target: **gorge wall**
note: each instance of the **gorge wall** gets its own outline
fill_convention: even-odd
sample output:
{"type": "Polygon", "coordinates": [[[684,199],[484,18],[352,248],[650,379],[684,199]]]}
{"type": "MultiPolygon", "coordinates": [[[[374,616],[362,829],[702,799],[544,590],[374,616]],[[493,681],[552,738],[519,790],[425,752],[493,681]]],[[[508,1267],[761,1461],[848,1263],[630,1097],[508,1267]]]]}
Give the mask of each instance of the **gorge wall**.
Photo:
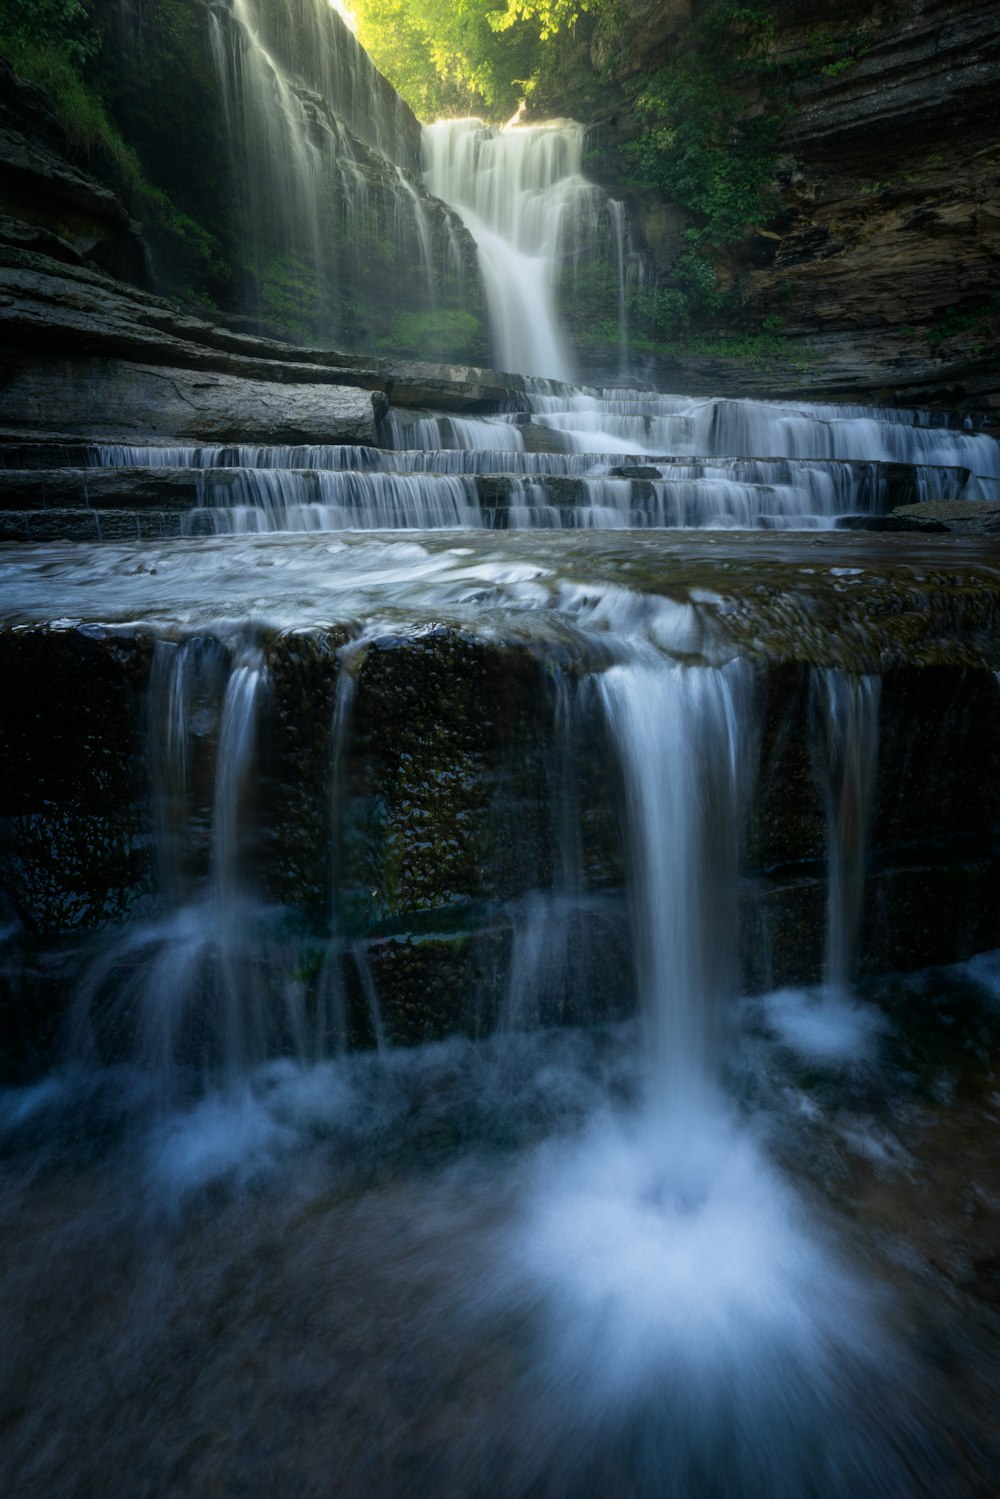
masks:
{"type": "MultiPolygon", "coordinates": [[[[663,388],[940,404],[981,412],[997,405],[997,267],[1000,256],[1000,121],[993,84],[1000,48],[996,8],[979,0],[884,0],[873,7],[787,1],[749,9],[705,0],[622,6],[611,22],[584,16],[533,112],[571,114],[589,126],[586,170],[627,204],[632,244],[625,258],[630,372],[663,388]],[[710,149],[745,155],[763,191],[725,178],[709,212],[721,211],[725,233],[705,221],[706,183],[684,205],[656,184],[656,157],[672,126],[662,107],[664,77],[704,114],[706,150],[691,169],[711,175],[710,149]],[[725,44],[709,56],[706,36],[725,44]]],[[[462,225],[420,182],[420,126],[329,7],[312,0],[281,7],[268,0],[174,0],[156,7],[132,0],[93,7],[101,48],[87,65],[131,162],[125,174],[100,143],[83,148],[53,118],[44,96],[6,72],[0,105],[0,188],[4,239],[154,287],[242,330],[373,354],[486,362],[490,347],[472,243],[462,225]]],[[[560,287],[560,310],[584,378],[621,373],[620,312],[613,251],[568,247],[560,287]]]]}
{"type": "Polygon", "coordinates": [[[724,311],[700,315],[700,340],[648,320],[644,369],[654,379],[706,390],[735,377],[742,386],[935,401],[994,408],[998,404],[996,363],[1000,332],[996,288],[1000,254],[1000,109],[995,84],[1000,56],[1000,17],[984,0],[888,0],[872,5],[784,0],[750,10],[768,21],[763,28],[727,21],[726,44],[746,65],[728,68],[705,54],[707,22],[723,8],[709,0],[625,1],[626,23],[610,37],[598,31],[578,50],[567,108],[588,108],[603,169],[618,180],[634,178],[630,205],[637,239],[662,287],[691,289],[682,258],[706,218],[637,183],[634,150],[663,120],[643,107],[660,69],[688,80],[708,119],[730,120],[726,110],[737,97],[730,137],[773,118],[773,173],[759,206],[724,244],[703,237],[700,251],[713,270],[724,311]],[[716,359],[698,363],[698,344],[716,359]]]}
{"type": "Polygon", "coordinates": [[[7,70],[0,99],[0,201],[4,241],[124,277],[242,329],[353,350],[486,360],[488,352],[473,245],[460,220],[422,187],[419,126],[413,114],[372,65],[335,12],[321,0],[290,6],[255,0],[208,5],[201,0],[170,0],[163,5],[116,1],[94,5],[80,46],[88,54],[76,72],[50,43],[25,52],[25,66],[48,85],[48,94],[7,70]]]}

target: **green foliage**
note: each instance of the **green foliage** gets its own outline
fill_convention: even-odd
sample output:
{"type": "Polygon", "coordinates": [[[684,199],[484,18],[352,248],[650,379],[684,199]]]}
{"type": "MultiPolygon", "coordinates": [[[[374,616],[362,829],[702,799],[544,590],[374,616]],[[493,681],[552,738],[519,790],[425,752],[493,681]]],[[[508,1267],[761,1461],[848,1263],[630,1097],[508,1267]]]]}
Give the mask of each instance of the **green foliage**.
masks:
{"type": "Polygon", "coordinates": [[[259,288],[264,312],[269,322],[288,339],[306,341],[313,330],[319,309],[316,278],[313,266],[303,258],[289,254],[283,255],[274,254],[267,258],[259,288]]]}
{"type": "Polygon", "coordinates": [[[507,0],[506,9],[498,9],[497,0],[352,0],[358,38],[375,63],[422,118],[478,113],[496,121],[509,117],[533,87],[556,35],[570,27],[592,0],[507,0]]]}
{"type": "Polygon", "coordinates": [[[686,296],[690,314],[697,316],[714,316],[728,308],[731,302],[730,294],[722,292],[719,288],[715,269],[711,261],[695,247],[698,241],[694,236],[694,245],[683,253],[674,267],[673,276],[677,285],[686,296]]]}
{"type": "Polygon", "coordinates": [[[63,44],[20,36],[14,39],[0,31],[0,51],[8,56],[15,70],[43,90],[70,143],[81,155],[98,162],[103,159],[114,169],[128,170],[130,163],[128,150],[101,97],[84,82],[73,55],[63,44]]]}
{"type": "Polygon", "coordinates": [[[80,0],[4,0],[0,16],[0,49],[14,56],[24,49],[54,50],[79,65],[93,55],[98,45],[91,23],[88,7],[80,0]]]}
{"type": "Polygon", "coordinates": [[[623,150],[635,182],[657,188],[671,201],[689,210],[695,222],[696,244],[706,247],[720,247],[737,241],[748,226],[759,220],[769,207],[782,114],[773,108],[748,121],[745,117],[748,94],[769,94],[773,73],[766,55],[766,44],[774,27],[771,12],[754,6],[729,3],[714,6],[694,28],[690,46],[645,82],[635,99],[636,114],[645,126],[643,133],[623,150]]]}
{"type": "Polygon", "coordinates": [[[398,313],[391,332],[376,340],[375,347],[380,351],[413,358],[466,359],[471,352],[484,346],[483,326],[475,314],[461,307],[418,310],[404,310],[398,313]]]}
{"type": "Polygon", "coordinates": [[[497,32],[506,31],[521,20],[536,23],[540,40],[546,41],[564,27],[574,25],[582,12],[590,10],[590,0],[506,0],[506,9],[489,12],[488,19],[491,26],[497,32]]]}
{"type": "MultiPolygon", "coordinates": [[[[133,143],[126,140],[106,101],[101,84],[102,75],[122,73],[118,51],[110,64],[104,54],[112,49],[101,22],[106,23],[106,12],[76,0],[4,0],[0,9],[0,53],[7,55],[16,71],[43,90],[74,154],[119,194],[131,213],[141,221],[167,270],[167,287],[188,296],[204,293],[204,285],[222,282],[230,275],[216,238],[178,205],[173,197],[151,182],[133,143]]],[[[179,18],[190,20],[190,11],[173,0],[163,0],[161,15],[175,28],[179,18]]]]}
{"type": "Polygon", "coordinates": [[[985,351],[987,346],[995,346],[1000,336],[1000,296],[995,296],[978,308],[962,310],[956,307],[949,309],[941,321],[927,331],[926,338],[931,349],[937,351],[943,343],[966,334],[973,336],[972,353],[977,354],[985,351]]]}
{"type": "Polygon", "coordinates": [[[871,50],[877,22],[870,21],[853,27],[846,32],[837,32],[829,23],[814,27],[807,35],[803,45],[797,54],[785,62],[784,66],[789,75],[795,77],[821,74],[834,79],[847,71],[871,50]]]}

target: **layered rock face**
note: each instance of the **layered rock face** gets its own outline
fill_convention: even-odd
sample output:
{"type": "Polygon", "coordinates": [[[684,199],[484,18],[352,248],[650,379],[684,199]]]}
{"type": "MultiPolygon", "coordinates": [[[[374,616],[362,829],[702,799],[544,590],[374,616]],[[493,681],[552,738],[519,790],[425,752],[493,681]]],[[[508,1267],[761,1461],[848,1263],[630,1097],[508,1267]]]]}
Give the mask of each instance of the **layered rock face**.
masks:
{"type": "Polygon", "coordinates": [[[101,270],[227,316],[244,329],[352,349],[387,349],[434,357],[484,358],[487,348],[474,246],[458,217],[425,190],[421,176],[419,124],[325,0],[300,0],[290,6],[247,0],[209,6],[201,0],[174,0],[153,10],[132,0],[102,0],[93,8],[91,45],[98,47],[91,102],[107,99],[109,126],[95,147],[62,130],[40,92],[5,71],[0,106],[0,241],[101,270]]]}
{"type": "Polygon", "coordinates": [[[68,160],[65,137],[55,122],[44,95],[0,61],[0,242],[15,248],[38,252],[73,265],[90,266],[141,286],[147,282],[146,253],[139,228],[114,192],[68,160]]]}
{"type": "MultiPolygon", "coordinates": [[[[258,624],[211,620],[211,587],[195,623],[124,622],[131,606],[156,614],[156,599],[118,574],[132,553],[109,551],[92,573],[90,619],[29,622],[35,606],[21,599],[0,635],[0,684],[23,710],[2,726],[3,905],[13,944],[3,1028],[8,1066],[28,1067],[66,1032],[74,995],[89,994],[109,1058],[118,1044],[112,999],[125,971],[161,947],[179,974],[215,953],[253,972],[279,1050],[287,986],[300,986],[315,1016],[336,991],[344,1040],[410,1043],[459,1031],[483,1035],[499,1023],[510,982],[524,985],[545,1024],[626,1014],[634,1003],[628,889],[635,876],[619,810],[630,789],[597,688],[613,643],[552,628],[544,616],[494,615],[500,631],[457,623],[457,595],[442,591],[424,619],[413,586],[393,600],[396,616],[352,643],[352,622],[317,624],[307,604],[283,628],[266,617],[285,608],[273,584],[288,559],[287,537],[236,547],[240,567],[260,570],[258,624]],[[537,920],[566,957],[553,970],[525,976],[516,959],[537,920]]],[[[962,553],[867,551],[868,575],[852,578],[860,541],[831,538],[806,553],[771,543],[704,556],[675,542],[620,542],[614,560],[595,543],[576,553],[576,569],[595,571],[595,596],[641,573],[698,621],[690,644],[747,661],[740,730],[746,790],[739,891],[742,985],[749,990],[817,980],[830,962],[827,911],[836,861],[861,846],[867,876],[850,961],[874,972],[960,958],[997,943],[1000,703],[994,674],[1000,603],[995,576],[962,553]],[[823,715],[862,680],[879,708],[860,749],[871,758],[871,797],[855,808],[829,753],[851,721],[823,715]],[[912,724],[935,724],[914,749],[912,724]]],[[[209,564],[212,554],[163,548],[142,554],[151,575],[209,564]]],[[[361,537],[338,553],[338,569],[385,564],[361,537]]],[[[552,560],[534,545],[504,548],[507,567],[552,560]]],[[[60,601],[79,563],[66,556],[51,575],[60,601]]],[[[445,538],[426,555],[446,569],[458,566],[445,538]]],[[[466,549],[472,567],[488,567],[493,545],[466,549]]],[[[320,563],[329,539],[311,548],[320,563]]]]}
{"type": "MultiPolygon", "coordinates": [[[[988,309],[1000,271],[1000,104],[995,84],[1000,60],[1000,20],[993,5],[925,2],[871,12],[866,50],[834,77],[823,76],[799,88],[784,139],[781,183],[784,212],[771,238],[757,237],[739,267],[742,296],[753,311],[782,318],[784,329],[793,336],[821,338],[820,357],[837,359],[838,350],[880,343],[876,372],[895,365],[915,392],[925,388],[968,403],[1000,407],[995,365],[998,337],[997,308],[988,309]],[[932,357],[935,344],[944,368],[932,357]]],[[[803,31],[779,32],[777,46],[794,48],[803,31]]],[[[814,11],[803,27],[821,19],[814,11]]]]}
{"type": "MultiPolygon", "coordinates": [[[[668,374],[700,390],[736,378],[743,389],[934,401],[994,410],[1000,403],[997,372],[998,322],[996,289],[1000,255],[1000,108],[995,83],[1000,57],[1000,20],[995,6],[979,0],[899,0],[866,6],[781,0],[768,8],[775,26],[766,44],[785,114],[777,167],[778,210],[746,233],[741,243],[714,258],[721,286],[739,291],[739,326],[771,328],[790,337],[789,347],[751,358],[741,372],[688,360],[649,359],[648,374],[662,380],[668,374]]],[[[616,141],[632,139],[644,126],[629,113],[628,93],[638,80],[690,44],[688,24],[711,8],[702,0],[680,4],[631,5],[629,39],[617,64],[626,95],[601,121],[616,141]]],[[[633,202],[633,221],[660,275],[668,275],[683,249],[684,213],[646,194],[633,202]]],[[[746,118],[759,115],[763,102],[751,92],[746,95],[746,118]]]]}

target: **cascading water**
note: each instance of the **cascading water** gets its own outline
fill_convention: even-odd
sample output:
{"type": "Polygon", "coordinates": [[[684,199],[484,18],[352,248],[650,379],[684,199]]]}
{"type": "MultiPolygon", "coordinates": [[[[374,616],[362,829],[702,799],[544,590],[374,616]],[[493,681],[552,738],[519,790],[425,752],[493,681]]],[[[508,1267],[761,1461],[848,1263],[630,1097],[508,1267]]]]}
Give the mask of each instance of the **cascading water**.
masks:
{"type": "MultiPolygon", "coordinates": [[[[475,305],[475,279],[466,275],[468,255],[459,222],[443,204],[430,200],[419,181],[419,128],[410,111],[376,70],[327,0],[294,0],[292,7],[263,0],[233,0],[209,11],[212,50],[223,104],[240,250],[250,308],[260,321],[285,328],[286,336],[368,348],[376,338],[405,343],[405,318],[430,319],[419,335],[422,351],[434,351],[440,307],[475,305]]],[[[457,352],[443,344],[436,351],[442,355],[457,352]]]]}
{"type": "Polygon", "coordinates": [[[294,980],[280,975],[287,961],[275,925],[254,887],[248,851],[253,841],[254,777],[261,705],[268,686],[260,649],[247,642],[236,643],[232,654],[211,638],[196,637],[178,644],[163,641],[155,653],[149,691],[149,726],[161,915],[129,930],[90,971],[79,992],[74,1021],[74,1050],[93,1049],[112,1060],[133,1062],[163,1100],[172,1104],[183,1081],[193,1071],[237,1082],[270,1053],[277,1034],[298,1036],[302,1029],[294,980]]]}
{"type": "Polygon", "coordinates": [[[714,1079],[723,1007],[733,999],[736,981],[736,891],[742,778],[750,773],[749,687],[742,668],[701,670],[643,658],[611,669],[601,677],[600,690],[623,765],[634,864],[633,897],[637,978],[652,1071],[651,1089],[665,1112],[688,1121],[704,1107],[704,1095],[714,1079]]]}
{"type": "Polygon", "coordinates": [[[928,424],[925,412],[837,408],[687,400],[629,392],[581,393],[533,380],[519,397],[522,409],[480,417],[392,412],[380,431],[384,447],[191,447],[112,444],[88,447],[86,459],[94,467],[196,470],[198,507],[183,522],[189,532],[446,528],[642,528],[687,527],[797,529],[830,528],[845,514],[881,515],[895,503],[974,498],[1000,471],[1000,446],[990,435],[928,424]],[[787,457],[724,456],[740,434],[750,432],[757,452],[787,457]]]}
{"type": "Polygon", "coordinates": [[[872,676],[854,677],[834,670],[817,673],[818,712],[822,718],[823,773],[829,846],[828,904],[825,958],[825,981],[835,994],[847,990],[852,977],[862,911],[869,827],[877,763],[880,678],[872,676]]]}
{"type": "Polygon", "coordinates": [[[871,818],[878,761],[881,678],[873,675],[859,676],[833,669],[815,671],[810,679],[815,771],[824,799],[827,847],[827,885],[823,984],[818,993],[782,989],[767,997],[767,1011],[776,1033],[801,1054],[824,1062],[855,1061],[869,1056],[882,1023],[877,1013],[856,1003],[852,986],[862,919],[871,818]]]}
{"type": "MultiPolygon", "coordinates": [[[[945,1494],[974,1368],[960,1357],[962,1392],[941,1398],[932,1362],[900,1332],[873,1264],[898,1281],[908,1262],[870,1236],[852,1256],[853,1204],[831,1223],[815,1207],[859,1176],[897,1211],[914,1173],[880,1177],[899,1095],[929,1109],[926,1069],[870,1119],[825,1067],[801,1069],[736,1000],[749,821],[768,691],[787,692],[787,671],[768,672],[767,596],[779,589],[779,637],[815,629],[814,593],[795,611],[798,584],[825,567],[824,608],[860,583],[827,543],[855,551],[859,538],[725,538],[708,577],[703,538],[476,535],[273,535],[20,551],[4,595],[17,643],[61,655],[95,677],[92,711],[117,709],[103,672],[146,683],[146,734],[160,915],[140,907],[120,931],[95,932],[59,972],[76,985],[74,1065],[0,1094],[4,1219],[18,1243],[0,1275],[6,1305],[59,1308],[58,1336],[8,1337],[0,1350],[0,1386],[29,1405],[0,1435],[7,1471],[40,1474],[47,1494],[99,1487],[99,1467],[132,1451],[134,1423],[119,1416],[123,1380],[177,1459],[147,1458],[164,1496],[183,1462],[203,1492],[218,1460],[251,1489],[254,1461],[204,1431],[210,1418],[238,1436],[252,1417],[285,1467],[309,1470],[314,1492],[358,1490],[358,1452],[339,1422],[301,1422],[304,1378],[322,1409],[363,1398],[376,1413],[378,1485],[439,1493],[442,1462],[455,1464],[455,1499],[486,1475],[496,1493],[608,1493],[844,1499],[945,1494]],[[749,653],[724,644],[732,603],[756,621],[749,653]],[[70,1470],[39,1433],[44,1424],[75,1433],[70,1470]]],[[[796,722],[825,765],[845,869],[863,842],[865,758],[875,754],[868,682],[817,674],[796,722]]],[[[921,1258],[904,1292],[922,1312],[927,1270],[921,1258]]],[[[97,754],[102,799],[115,805],[117,773],[97,754]]],[[[46,871],[62,836],[58,822],[42,825],[46,871]]],[[[845,647],[877,651],[895,637],[888,629],[845,647]]],[[[816,777],[812,821],[824,825],[823,776],[816,777]]],[[[956,608],[950,571],[941,620],[956,608]]],[[[103,748],[92,717],[85,744],[103,748]]]]}
{"type": "MultiPolygon", "coordinates": [[[[78,470],[4,476],[43,495],[29,522],[64,524],[49,494],[74,485],[101,546],[38,539],[3,552],[0,667],[26,709],[4,725],[1,1021],[19,1045],[1,1098],[0,1464],[9,1488],[60,1498],[106,1490],[109,1473],[140,1471],[149,1494],[255,1492],[612,1495],[649,1499],[971,1499],[996,1473],[995,1202],[995,977],[945,973],[849,989],[871,957],[863,924],[877,757],[890,725],[898,747],[900,697],[952,693],[956,705],[936,769],[913,755],[898,793],[922,855],[878,891],[914,935],[906,889],[972,891],[950,958],[994,930],[996,682],[995,571],[950,539],[814,535],[844,514],[980,496],[1000,480],[998,443],[918,411],[697,399],[624,389],[578,390],[534,377],[460,414],[394,406],[375,446],[67,442],[78,470]],[[738,999],[766,941],[789,986],[814,977],[825,930],[825,984],[738,999]],[[649,535],[674,527],[810,530],[808,537],[649,535]]],[[[310,331],[366,341],[342,305],[375,284],[378,319],[442,306],[468,236],[414,181],[418,135],[334,24],[322,0],[238,0],[211,8],[251,280],[281,306],[307,271],[310,331]],[[402,247],[408,299],[374,265],[383,235],[402,247]]],[[[426,132],[427,165],[478,237],[503,364],[556,376],[570,365],[555,298],[596,254],[614,266],[624,356],[625,219],[579,172],[579,126],[496,131],[461,121],[426,132]]]]}
{"type": "Polygon", "coordinates": [[[877,1301],[803,1217],[787,1187],[724,1097],[722,1067],[737,971],[739,849],[756,748],[752,676],[741,662],[722,668],[684,666],[645,650],[601,674],[598,688],[623,774],[632,868],[632,918],[646,1062],[646,1102],[639,1116],[601,1118],[578,1143],[550,1149],[512,1250],[548,1307],[540,1380],[575,1410],[574,1433],[585,1466],[588,1451],[605,1446],[622,1407],[643,1411],[643,1451],[637,1466],[639,1492],[661,1495],[798,1495],[810,1491],[818,1467],[822,1494],[889,1493],[906,1481],[903,1464],[865,1412],[860,1391],[891,1368],[896,1354],[878,1323],[877,1301]],[[830,1407],[846,1412],[860,1445],[848,1451],[831,1429],[830,1407]]]}
{"type": "Polygon", "coordinates": [[[581,176],[584,128],[571,121],[532,126],[511,125],[500,130],[476,120],[447,120],[424,130],[425,177],[430,191],[456,208],[476,241],[493,331],[495,362],[501,369],[563,380],[572,378],[572,360],[556,311],[555,292],[565,261],[575,253],[591,259],[609,243],[624,286],[623,221],[619,204],[613,212],[604,192],[581,176]]]}

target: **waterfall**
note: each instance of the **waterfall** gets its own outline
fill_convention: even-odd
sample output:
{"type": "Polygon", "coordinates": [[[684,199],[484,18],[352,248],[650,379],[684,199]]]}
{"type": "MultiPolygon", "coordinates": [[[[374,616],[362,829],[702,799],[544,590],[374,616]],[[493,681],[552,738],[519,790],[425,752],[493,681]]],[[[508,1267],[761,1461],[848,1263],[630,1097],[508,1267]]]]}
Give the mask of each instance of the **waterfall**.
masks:
{"type": "Polygon", "coordinates": [[[821,770],[827,826],[828,850],[828,891],[825,958],[825,981],[834,994],[846,992],[851,980],[861,918],[869,825],[877,765],[881,679],[874,676],[857,677],[831,669],[813,673],[813,689],[817,700],[821,770]]]}
{"type": "Polygon", "coordinates": [[[500,1025],[503,1031],[526,1031],[582,1018],[590,1009],[589,998],[599,987],[608,962],[603,950],[608,935],[599,902],[585,887],[581,830],[582,808],[578,772],[578,747],[582,740],[594,732],[595,695],[591,678],[579,680],[557,669],[550,674],[549,691],[552,712],[551,739],[546,756],[549,817],[547,832],[551,863],[546,884],[530,890],[514,912],[512,949],[500,1025]]]}
{"type": "Polygon", "coordinates": [[[722,670],[682,666],[662,659],[641,658],[608,670],[600,679],[600,691],[623,768],[628,831],[632,849],[632,903],[638,986],[653,1074],[652,1090],[657,1103],[677,1119],[700,1110],[715,1078],[723,1009],[736,984],[737,874],[743,776],[750,753],[749,678],[741,663],[722,670]]]}
{"type": "Polygon", "coordinates": [[[291,963],[271,913],[262,905],[253,875],[259,720],[268,680],[259,648],[244,640],[228,651],[210,638],[194,637],[179,644],[165,641],[157,646],[150,679],[148,727],[161,913],[128,929],[88,971],[75,1001],[72,1050],[134,1063],[150,1088],[169,1106],[193,1071],[235,1082],[272,1052],[277,1036],[297,1038],[305,1034],[300,991],[288,976],[291,963]]]}
{"type": "MultiPolygon", "coordinates": [[[[425,179],[431,192],[455,207],[476,242],[493,332],[495,363],[504,370],[559,379],[571,379],[572,359],[557,313],[555,295],[563,260],[574,250],[592,258],[610,242],[622,288],[624,284],[623,223],[619,204],[612,210],[604,191],[582,177],[584,127],[573,122],[554,122],[533,126],[511,125],[499,130],[475,119],[440,121],[424,130],[425,179]]],[[[624,307],[624,290],[620,292],[619,307],[624,307]]]]}
{"type": "Polygon", "coordinates": [[[468,350],[450,347],[449,311],[475,312],[477,288],[465,275],[468,250],[461,242],[461,225],[445,206],[430,199],[419,180],[419,128],[410,110],[374,67],[327,0],[230,0],[208,12],[212,55],[222,97],[238,244],[234,254],[245,281],[244,298],[258,319],[300,342],[312,339],[370,351],[374,344],[418,344],[421,352],[442,356],[468,350]]]}
{"type": "MultiPolygon", "coordinates": [[[[85,446],[75,478],[91,507],[87,486],[99,491],[92,469],[131,468],[167,500],[174,484],[190,497],[178,529],[187,534],[310,530],[479,528],[516,529],[678,528],[829,529],[844,515],[883,515],[897,504],[974,498],[1000,475],[1000,443],[984,432],[958,430],[922,411],[695,399],[625,389],[585,390],[531,378],[493,413],[471,416],[404,408],[392,409],[379,426],[380,447],[240,444],[199,447],[110,444],[85,446]],[[742,441],[762,456],[733,456],[742,441]]],[[[90,516],[102,514],[98,498],[90,516]]]]}
{"type": "Polygon", "coordinates": [[[809,726],[811,747],[825,814],[827,850],[826,913],[822,987],[817,991],[788,988],[769,994],[764,1002],[770,1025],[789,1047],[812,1060],[834,1065],[869,1060],[883,1024],[877,1012],[856,1002],[852,982],[861,929],[866,883],[868,843],[878,764],[881,678],[873,675],[861,676],[834,669],[813,669],[810,680],[809,726]]]}

